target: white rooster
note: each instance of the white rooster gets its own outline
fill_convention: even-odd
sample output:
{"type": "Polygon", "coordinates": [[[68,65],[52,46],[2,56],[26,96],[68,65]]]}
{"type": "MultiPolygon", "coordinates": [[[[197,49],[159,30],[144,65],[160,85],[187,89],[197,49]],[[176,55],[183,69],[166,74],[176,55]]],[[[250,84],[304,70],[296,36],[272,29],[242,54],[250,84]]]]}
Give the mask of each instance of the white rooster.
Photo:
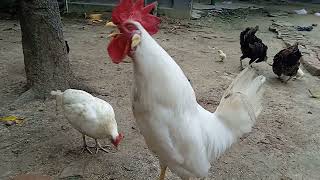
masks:
{"type": "Polygon", "coordinates": [[[86,142],[85,136],[88,136],[94,138],[96,143],[96,153],[100,149],[106,152],[109,152],[101,146],[97,139],[109,138],[114,146],[117,147],[123,138],[123,134],[118,132],[117,125],[114,112],[112,107],[110,104],[103,100],[93,96],[85,91],[72,89],[68,89],[63,92],[59,90],[50,92],[52,93],[50,94],[56,96],[57,107],[58,106],[62,107],[65,116],[68,120],[71,125],[82,134],[83,138],[83,150],[87,150],[88,152],[92,154],[86,142]]]}
{"type": "Polygon", "coordinates": [[[251,132],[251,128],[262,109],[261,100],[265,78],[256,74],[254,69],[248,68],[240,73],[226,91],[215,113],[207,111],[197,103],[194,91],[182,70],[168,54],[151,36],[156,33],[160,20],[149,13],[154,4],[143,7],[143,0],[138,0],[134,3],[130,0],[122,0],[112,13],[112,21],[106,25],[110,27],[117,27],[119,32],[111,34],[113,38],[108,47],[108,53],[114,63],[120,63],[127,54],[133,59],[134,71],[134,83],[132,99],[132,108],[136,121],[149,149],[156,154],[159,160],[161,169],[160,180],[164,179],[167,166],[173,172],[183,179],[198,178],[206,177],[211,163],[237,140],[242,134],[251,132]]]}

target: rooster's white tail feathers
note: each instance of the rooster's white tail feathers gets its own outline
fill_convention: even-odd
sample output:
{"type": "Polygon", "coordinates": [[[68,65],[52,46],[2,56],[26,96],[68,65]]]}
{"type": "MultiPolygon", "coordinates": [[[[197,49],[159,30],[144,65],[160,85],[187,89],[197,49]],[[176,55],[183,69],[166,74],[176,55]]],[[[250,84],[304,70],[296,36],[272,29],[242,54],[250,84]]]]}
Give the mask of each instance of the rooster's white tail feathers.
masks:
{"type": "Polygon", "coordinates": [[[239,74],[234,80],[225,92],[215,113],[224,124],[229,128],[230,128],[237,138],[243,134],[250,132],[253,125],[257,117],[260,113],[262,109],[262,98],[264,90],[263,85],[266,79],[264,76],[258,76],[254,69],[250,67],[248,67],[239,74]]]}

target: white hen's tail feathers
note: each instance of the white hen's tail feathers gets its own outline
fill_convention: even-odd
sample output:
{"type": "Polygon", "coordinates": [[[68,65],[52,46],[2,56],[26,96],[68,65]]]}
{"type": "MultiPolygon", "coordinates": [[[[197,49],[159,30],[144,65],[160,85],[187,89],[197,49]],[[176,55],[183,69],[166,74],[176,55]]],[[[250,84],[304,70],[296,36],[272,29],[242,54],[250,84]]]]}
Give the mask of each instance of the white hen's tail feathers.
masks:
{"type": "Polygon", "coordinates": [[[58,113],[58,106],[60,106],[61,108],[63,101],[62,103],[63,99],[62,98],[63,92],[60,91],[62,90],[58,90],[54,91],[50,91],[52,92],[50,93],[52,96],[56,96],[56,113],[58,113]]]}
{"type": "Polygon", "coordinates": [[[237,137],[239,137],[246,133],[250,132],[250,131],[262,109],[262,98],[264,90],[263,85],[266,79],[264,76],[258,76],[253,68],[248,67],[239,74],[234,80],[225,92],[215,113],[218,117],[226,126],[232,130],[233,134],[237,137]]]}
{"type": "Polygon", "coordinates": [[[56,91],[51,91],[51,93],[50,94],[54,96],[59,96],[63,94],[61,91],[62,90],[58,90],[56,91]]]}

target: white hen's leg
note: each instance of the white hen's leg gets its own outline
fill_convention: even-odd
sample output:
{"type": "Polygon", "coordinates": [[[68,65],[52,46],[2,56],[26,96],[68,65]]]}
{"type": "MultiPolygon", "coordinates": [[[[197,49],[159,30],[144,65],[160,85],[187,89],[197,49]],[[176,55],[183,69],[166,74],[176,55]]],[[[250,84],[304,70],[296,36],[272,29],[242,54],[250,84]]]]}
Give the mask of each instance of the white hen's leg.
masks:
{"type": "Polygon", "coordinates": [[[89,148],[89,147],[86,142],[85,135],[81,135],[83,136],[83,147],[82,152],[86,150],[87,151],[91,154],[92,154],[92,153],[89,148]]]}
{"type": "Polygon", "coordinates": [[[161,170],[160,175],[160,176],[159,180],[164,180],[165,179],[165,175],[167,167],[168,166],[162,166],[160,165],[161,170]]]}
{"type": "Polygon", "coordinates": [[[96,155],[98,153],[99,149],[100,149],[105,152],[108,153],[109,153],[109,151],[103,148],[100,144],[97,139],[95,139],[96,145],[96,155]]]}

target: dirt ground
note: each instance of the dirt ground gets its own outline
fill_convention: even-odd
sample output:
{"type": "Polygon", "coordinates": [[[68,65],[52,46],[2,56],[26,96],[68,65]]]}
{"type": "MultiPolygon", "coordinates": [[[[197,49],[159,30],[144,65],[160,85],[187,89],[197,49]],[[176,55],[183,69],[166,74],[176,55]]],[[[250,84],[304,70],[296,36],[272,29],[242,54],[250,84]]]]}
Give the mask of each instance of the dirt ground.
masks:
{"type": "MultiPolygon", "coordinates": [[[[130,96],[133,76],[131,63],[112,64],[106,52],[107,36],[108,32],[103,25],[87,25],[84,20],[74,19],[64,19],[64,31],[71,50],[69,56],[73,70],[84,82],[98,91],[97,96],[107,101],[114,107],[119,129],[125,134],[125,138],[118,151],[111,149],[112,153],[99,152],[96,156],[81,152],[82,140],[80,134],[69,125],[61,113],[56,117],[55,100],[35,101],[15,108],[10,105],[25,89],[26,80],[24,70],[20,29],[18,21],[12,20],[0,20],[0,116],[14,115],[25,118],[24,124],[11,126],[0,125],[0,179],[7,179],[11,176],[22,173],[42,174],[69,179],[140,179],[157,179],[159,172],[158,161],[148,150],[136,126],[131,109],[130,96]]],[[[280,83],[273,73],[271,67],[264,63],[253,65],[259,72],[267,77],[264,109],[252,132],[235,144],[220,158],[215,163],[210,171],[209,179],[320,179],[320,100],[310,98],[307,89],[313,87],[320,86],[320,79],[307,73],[303,79],[291,81],[287,84],[280,83]]],[[[284,17],[267,17],[265,13],[257,13],[237,17],[233,16],[229,18],[209,17],[191,21],[181,21],[164,18],[160,32],[154,36],[161,46],[165,48],[181,67],[191,81],[196,93],[198,101],[207,109],[213,111],[218,104],[223,92],[239,71],[239,59],[240,55],[239,34],[244,27],[259,25],[261,30],[257,34],[268,46],[268,61],[272,63],[272,58],[285,44],[267,29],[274,19],[284,19],[288,21],[310,24],[320,22],[320,18],[312,15],[303,16],[293,15],[288,15],[284,17]],[[222,63],[215,61],[219,59],[217,52],[218,48],[222,50],[228,55],[226,61],[222,63]]],[[[169,171],[166,178],[171,180],[179,178],[169,171]]],[[[101,144],[108,144],[108,140],[101,140],[101,144]]],[[[318,31],[312,32],[319,37],[318,31]]]]}

